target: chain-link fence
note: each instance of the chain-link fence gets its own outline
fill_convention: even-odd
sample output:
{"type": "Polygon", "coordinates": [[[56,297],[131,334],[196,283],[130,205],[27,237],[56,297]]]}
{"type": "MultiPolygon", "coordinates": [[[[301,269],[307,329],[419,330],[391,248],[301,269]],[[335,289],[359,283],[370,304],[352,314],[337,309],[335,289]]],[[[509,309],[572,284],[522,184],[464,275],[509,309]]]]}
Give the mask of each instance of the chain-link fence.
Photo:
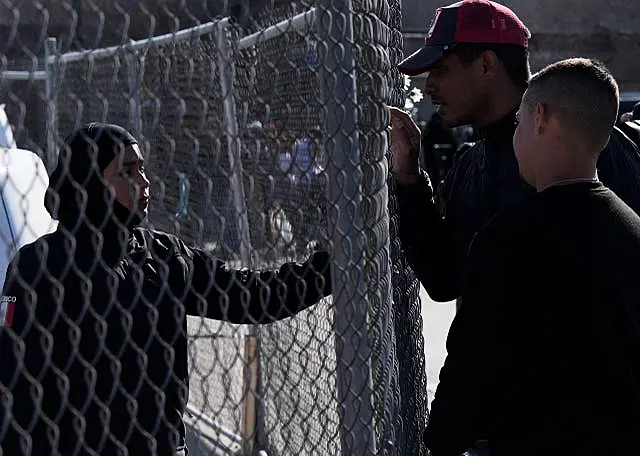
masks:
{"type": "MultiPolygon", "coordinates": [[[[190,431],[190,454],[250,454],[261,449],[270,455],[422,455],[421,432],[428,417],[418,284],[404,258],[398,241],[397,209],[388,175],[387,105],[404,104],[401,79],[394,67],[401,57],[400,1],[325,0],[314,3],[280,3],[254,13],[249,22],[224,16],[190,27],[173,27],[173,32],[140,37],[139,29],[114,46],[97,49],[85,44],[72,52],[62,52],[61,39],[50,38],[42,42],[43,64],[29,74],[5,71],[5,78],[28,80],[42,96],[39,104],[22,103],[25,109],[40,109],[44,133],[38,153],[51,171],[65,135],[88,121],[114,122],[125,127],[140,140],[153,196],[146,225],[179,236],[182,240],[237,267],[271,268],[289,260],[304,261],[313,249],[326,248],[332,253],[333,295],[290,318],[266,325],[241,325],[188,316],[189,400],[185,421],[190,431]]],[[[116,9],[132,23],[137,23],[134,11],[120,1],[116,9]]],[[[169,6],[154,8],[144,1],[144,17],[167,13],[169,6]]],[[[93,2],[92,10],[100,12],[100,2],[93,2]]]]}

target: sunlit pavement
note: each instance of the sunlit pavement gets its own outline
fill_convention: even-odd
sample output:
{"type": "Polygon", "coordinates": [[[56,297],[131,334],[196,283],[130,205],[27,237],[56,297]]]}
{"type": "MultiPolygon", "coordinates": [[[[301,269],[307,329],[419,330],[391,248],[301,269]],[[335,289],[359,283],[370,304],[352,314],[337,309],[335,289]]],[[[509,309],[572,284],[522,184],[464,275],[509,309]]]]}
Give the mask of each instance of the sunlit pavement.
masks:
{"type": "MultiPolygon", "coordinates": [[[[203,389],[203,384],[211,373],[211,366],[221,364],[215,362],[213,355],[228,353],[221,348],[229,344],[229,361],[222,364],[228,365],[237,355],[236,346],[243,337],[242,333],[234,326],[211,321],[204,323],[198,319],[190,318],[191,333],[197,332],[219,336],[214,342],[205,338],[191,341],[190,352],[192,356],[197,354],[197,361],[192,372],[190,398],[196,408],[202,408],[205,401],[209,406],[208,410],[223,410],[215,417],[219,423],[237,431],[236,426],[240,419],[238,407],[225,407],[222,401],[226,395],[213,387],[203,389]],[[213,342],[217,348],[215,352],[210,348],[213,342]],[[201,395],[206,391],[211,392],[206,397],[201,395]]],[[[425,291],[421,290],[422,312],[429,402],[433,399],[433,395],[437,386],[439,371],[446,357],[445,340],[455,312],[455,302],[443,303],[436,303],[429,298],[425,291]]],[[[218,432],[205,421],[193,419],[187,415],[187,424],[190,454],[196,456],[201,455],[234,454],[236,444],[218,432]]],[[[234,388],[225,393],[234,397],[241,393],[241,389],[234,388]]],[[[233,372],[237,377],[241,376],[241,372],[233,372]]]]}
{"type": "Polygon", "coordinates": [[[455,313],[455,302],[443,303],[434,302],[428,296],[424,289],[421,288],[421,292],[423,327],[423,334],[425,342],[425,352],[429,403],[433,399],[433,395],[437,386],[439,372],[444,362],[446,355],[446,351],[445,344],[448,331],[455,313]]]}

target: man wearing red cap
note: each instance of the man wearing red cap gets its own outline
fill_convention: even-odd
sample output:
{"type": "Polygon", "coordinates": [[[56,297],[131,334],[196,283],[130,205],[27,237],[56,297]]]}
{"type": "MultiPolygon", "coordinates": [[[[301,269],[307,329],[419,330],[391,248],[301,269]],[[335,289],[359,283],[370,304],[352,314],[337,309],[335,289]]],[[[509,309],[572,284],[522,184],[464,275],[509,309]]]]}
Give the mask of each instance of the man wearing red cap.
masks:
{"type": "MultiPolygon", "coordinates": [[[[434,195],[427,173],[419,168],[419,129],[407,114],[391,107],[392,173],[397,183],[400,221],[400,235],[406,256],[420,281],[432,299],[443,302],[460,298],[468,266],[468,251],[475,234],[497,214],[528,200],[537,192],[521,178],[513,147],[513,137],[516,126],[516,114],[530,77],[528,46],[530,34],[523,22],[509,9],[497,3],[485,0],[464,0],[437,10],[428,29],[424,46],[399,64],[399,71],[412,76],[428,72],[425,90],[439,113],[450,126],[471,124],[480,131],[481,140],[460,155],[450,173],[434,195]]],[[[636,212],[640,214],[640,154],[637,147],[616,127],[598,161],[598,178],[636,212]]],[[[473,445],[475,439],[485,437],[489,422],[470,422],[474,413],[465,416],[464,407],[472,404],[473,391],[468,391],[469,397],[449,398],[456,403],[447,402],[445,388],[439,388],[434,400],[431,419],[434,423],[447,417],[458,423],[447,431],[453,435],[443,435],[430,425],[431,431],[426,434],[427,445],[431,448],[446,440],[473,445]]],[[[482,375],[481,372],[454,372],[450,369],[445,374],[451,383],[461,376],[482,375]]],[[[447,347],[449,353],[459,348],[449,339],[447,347]]],[[[434,455],[447,455],[452,453],[434,451],[434,455]]]]}

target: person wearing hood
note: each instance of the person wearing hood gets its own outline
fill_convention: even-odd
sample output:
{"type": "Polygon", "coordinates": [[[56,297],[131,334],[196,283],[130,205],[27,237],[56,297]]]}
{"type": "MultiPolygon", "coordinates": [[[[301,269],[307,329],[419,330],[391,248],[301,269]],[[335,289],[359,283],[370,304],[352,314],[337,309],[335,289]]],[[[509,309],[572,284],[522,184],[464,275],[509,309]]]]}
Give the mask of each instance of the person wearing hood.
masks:
{"type": "Polygon", "coordinates": [[[188,401],[187,338],[187,314],[239,324],[265,324],[289,317],[331,295],[331,270],[328,252],[314,252],[305,263],[287,263],[273,271],[235,270],[203,250],[186,246],[178,237],[138,226],[146,218],[150,195],[142,154],[135,138],[121,126],[93,123],[79,129],[68,138],[52,174],[45,199],[46,208],[59,223],[57,230],[20,249],[9,267],[3,293],[16,299],[11,323],[0,327],[0,447],[4,455],[82,455],[87,454],[186,455],[185,428],[182,418],[188,401]]]}

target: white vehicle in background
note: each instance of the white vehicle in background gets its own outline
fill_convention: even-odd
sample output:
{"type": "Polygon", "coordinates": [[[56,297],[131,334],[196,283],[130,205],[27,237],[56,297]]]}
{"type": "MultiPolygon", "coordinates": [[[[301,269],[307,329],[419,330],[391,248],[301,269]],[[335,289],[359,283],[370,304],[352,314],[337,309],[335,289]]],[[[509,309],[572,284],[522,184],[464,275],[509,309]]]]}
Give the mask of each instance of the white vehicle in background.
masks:
{"type": "Polygon", "coordinates": [[[44,195],[49,183],[47,171],[39,156],[28,150],[18,149],[6,113],[4,105],[0,105],[0,191],[2,199],[0,210],[0,284],[3,285],[9,263],[19,248],[56,229],[58,222],[53,220],[44,205],[44,195]]]}

